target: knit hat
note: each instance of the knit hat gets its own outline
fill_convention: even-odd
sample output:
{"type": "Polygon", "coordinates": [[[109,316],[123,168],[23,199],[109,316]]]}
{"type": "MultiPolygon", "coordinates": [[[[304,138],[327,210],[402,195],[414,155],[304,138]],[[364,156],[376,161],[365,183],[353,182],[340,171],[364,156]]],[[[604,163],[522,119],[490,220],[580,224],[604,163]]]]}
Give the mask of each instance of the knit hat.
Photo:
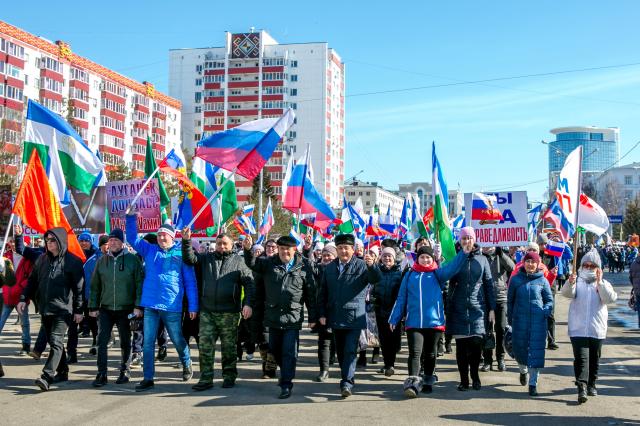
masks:
{"type": "Polygon", "coordinates": [[[119,240],[124,243],[124,234],[121,228],[113,228],[108,237],[108,239],[113,238],[115,238],[119,240]]]}
{"type": "Polygon", "coordinates": [[[313,247],[313,250],[323,250],[325,244],[319,241],[318,242],[317,241],[313,247]]]}
{"type": "Polygon", "coordinates": [[[540,248],[538,244],[534,242],[529,242],[527,246],[526,247],[526,251],[533,250],[534,250],[537,252],[541,251],[540,250],[540,248]]]}
{"type": "Polygon", "coordinates": [[[580,266],[582,267],[582,265],[586,262],[590,262],[594,264],[599,268],[601,268],[601,259],[599,254],[596,249],[592,249],[585,254],[584,254],[581,260],[580,266]]]}
{"type": "Polygon", "coordinates": [[[164,224],[159,227],[159,228],[157,232],[158,235],[162,233],[168,234],[171,238],[175,238],[175,231],[174,227],[170,224],[164,224]]]}
{"type": "Polygon", "coordinates": [[[469,226],[467,226],[460,229],[460,231],[459,236],[461,240],[464,237],[472,237],[473,239],[477,238],[475,237],[475,233],[473,227],[469,226]]]}
{"type": "Polygon", "coordinates": [[[109,237],[108,235],[102,234],[104,235],[100,235],[99,240],[99,247],[103,246],[103,245],[108,243],[109,237]]]}
{"type": "Polygon", "coordinates": [[[538,245],[540,245],[547,244],[549,240],[548,235],[544,233],[542,233],[538,235],[537,240],[538,245]]]}
{"type": "Polygon", "coordinates": [[[370,248],[369,251],[373,252],[376,256],[377,257],[381,256],[380,255],[380,250],[378,246],[374,246],[370,248]]]}
{"type": "Polygon", "coordinates": [[[536,252],[530,251],[532,252],[527,252],[525,256],[524,257],[523,262],[525,262],[530,259],[535,261],[536,263],[540,263],[540,255],[536,252]]]}
{"type": "Polygon", "coordinates": [[[330,243],[327,243],[322,250],[323,255],[326,252],[331,254],[335,257],[337,257],[337,250],[334,244],[330,243]]]}
{"type": "Polygon", "coordinates": [[[435,256],[432,248],[428,246],[423,246],[419,248],[416,254],[416,258],[419,258],[421,254],[426,254],[433,258],[435,261],[435,256]]]}
{"type": "Polygon", "coordinates": [[[83,232],[78,236],[78,240],[79,242],[84,241],[92,242],[92,237],[90,233],[86,231],[84,232],[83,232]]]}
{"type": "Polygon", "coordinates": [[[386,254],[390,255],[394,258],[396,257],[396,253],[393,247],[385,247],[382,251],[381,256],[385,255],[386,254]]]}
{"type": "Polygon", "coordinates": [[[335,245],[337,246],[342,244],[355,245],[355,237],[351,234],[340,234],[335,237],[335,245]]]}
{"type": "Polygon", "coordinates": [[[259,250],[262,251],[264,251],[264,247],[260,244],[254,244],[252,248],[252,252],[254,253],[259,250]]]}

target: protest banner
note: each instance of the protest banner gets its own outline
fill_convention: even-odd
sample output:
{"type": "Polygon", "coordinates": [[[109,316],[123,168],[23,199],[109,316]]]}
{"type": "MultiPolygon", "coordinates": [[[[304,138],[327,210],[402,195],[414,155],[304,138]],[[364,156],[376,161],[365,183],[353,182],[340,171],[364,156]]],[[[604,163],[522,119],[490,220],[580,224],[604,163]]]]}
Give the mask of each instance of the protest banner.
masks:
{"type": "Polygon", "coordinates": [[[528,222],[527,197],[526,191],[506,192],[464,193],[465,212],[467,220],[467,224],[473,227],[475,231],[477,244],[481,247],[498,246],[515,246],[526,245],[528,240],[527,226],[528,222]],[[497,208],[501,214],[496,214],[492,210],[497,208]]]}
{"type": "Polygon", "coordinates": [[[86,231],[92,234],[100,234],[105,232],[106,187],[102,186],[92,188],[90,194],[86,194],[74,188],[70,188],[70,204],[62,209],[70,225],[73,229],[74,233],[79,234],[86,231]]]}
{"type": "MultiPolygon", "coordinates": [[[[144,183],[145,179],[109,182],[106,184],[107,204],[109,211],[111,229],[118,228],[125,229],[126,222],[125,213],[137,193],[144,183]]],[[[156,232],[162,223],[160,211],[160,201],[157,180],[153,178],[144,190],[142,194],[136,202],[132,211],[139,213],[138,218],[138,231],[142,233],[147,232],[156,232]]]]}

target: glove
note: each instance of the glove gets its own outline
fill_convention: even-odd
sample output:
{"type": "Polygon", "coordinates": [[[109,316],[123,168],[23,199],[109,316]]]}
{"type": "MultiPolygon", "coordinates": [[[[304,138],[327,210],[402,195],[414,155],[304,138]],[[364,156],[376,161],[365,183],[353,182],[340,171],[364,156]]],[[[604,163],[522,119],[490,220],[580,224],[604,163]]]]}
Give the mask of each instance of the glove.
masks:
{"type": "Polygon", "coordinates": [[[435,243],[433,247],[433,249],[434,255],[436,260],[440,259],[442,253],[441,244],[439,243],[435,243]]]}

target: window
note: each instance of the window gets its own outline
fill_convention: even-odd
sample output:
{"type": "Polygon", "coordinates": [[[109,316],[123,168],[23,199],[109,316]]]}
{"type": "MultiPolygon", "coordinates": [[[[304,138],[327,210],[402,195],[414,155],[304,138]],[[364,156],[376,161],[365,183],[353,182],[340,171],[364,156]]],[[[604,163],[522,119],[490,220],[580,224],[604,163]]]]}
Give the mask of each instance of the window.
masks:
{"type": "Polygon", "coordinates": [[[71,79],[76,80],[83,81],[81,82],[89,83],[89,77],[87,72],[74,67],[72,67],[70,73],[71,79]]]}
{"type": "Polygon", "coordinates": [[[88,94],[87,92],[75,87],[71,87],[70,90],[69,95],[70,93],[70,98],[75,99],[86,102],[88,101],[88,94]]]}
{"type": "Polygon", "coordinates": [[[263,61],[263,65],[266,66],[282,66],[286,64],[286,61],[282,58],[264,58],[263,61]]]}
{"type": "Polygon", "coordinates": [[[203,69],[203,65],[196,65],[196,72],[200,74],[202,73],[203,69]]]}
{"type": "Polygon", "coordinates": [[[79,119],[86,120],[87,118],[87,111],[79,108],[73,108],[72,112],[72,116],[79,119]]]}
{"type": "Polygon", "coordinates": [[[100,117],[101,122],[101,126],[117,130],[122,132],[125,130],[124,127],[124,122],[119,120],[116,120],[110,117],[101,115],[103,116],[100,117]]]}
{"type": "Polygon", "coordinates": [[[126,98],[126,89],[122,86],[116,84],[110,81],[103,80],[102,86],[103,90],[124,98],[126,98]]]}
{"type": "Polygon", "coordinates": [[[156,102],[154,102],[153,107],[153,111],[161,114],[166,115],[166,105],[156,102]]]}
{"type": "Polygon", "coordinates": [[[57,113],[61,114],[62,112],[62,105],[59,101],[47,98],[41,98],[41,103],[47,108],[57,113]]]}
{"type": "Polygon", "coordinates": [[[23,90],[21,89],[16,88],[12,86],[6,86],[5,93],[5,97],[16,100],[23,102],[23,90]]]}
{"type": "Polygon", "coordinates": [[[230,96],[231,95],[241,95],[242,93],[242,91],[240,90],[231,90],[230,96]]]}
{"type": "Polygon", "coordinates": [[[4,51],[8,54],[17,57],[21,59],[24,59],[25,55],[24,51],[24,47],[18,45],[12,42],[8,41],[4,42],[5,46],[6,47],[2,50],[4,51]]]}
{"type": "Polygon", "coordinates": [[[241,77],[237,76],[232,76],[231,79],[231,81],[241,81],[241,77]]]}
{"type": "Polygon", "coordinates": [[[133,103],[135,104],[142,105],[148,108],[149,106],[149,98],[143,95],[139,94],[135,94],[133,99],[133,103]]]}
{"type": "Polygon", "coordinates": [[[293,96],[297,96],[297,90],[296,88],[292,88],[290,91],[290,95],[293,96]]]}
{"type": "Polygon", "coordinates": [[[590,139],[593,140],[602,141],[603,139],[603,133],[590,133],[590,139]]]}
{"type": "Polygon", "coordinates": [[[196,113],[200,113],[202,112],[202,108],[201,106],[197,106],[194,108],[194,112],[196,113]]]}
{"type": "Polygon", "coordinates": [[[125,115],[126,113],[125,109],[125,105],[118,102],[112,101],[114,100],[102,98],[101,101],[101,108],[109,110],[115,112],[119,114],[125,115]]]}
{"type": "Polygon", "coordinates": [[[298,61],[296,60],[292,60],[290,61],[290,65],[293,69],[294,68],[298,67],[298,61]]]}
{"type": "Polygon", "coordinates": [[[632,176],[628,175],[627,175],[625,176],[624,177],[624,184],[627,185],[632,185],[632,176]]]}
{"type": "Polygon", "coordinates": [[[288,74],[280,72],[267,72],[262,74],[262,79],[266,81],[281,80],[286,80],[288,76],[288,74]]]}
{"type": "Polygon", "coordinates": [[[292,74],[291,77],[291,81],[293,82],[297,82],[298,80],[298,75],[294,74],[292,74]]]}
{"type": "Polygon", "coordinates": [[[202,100],[202,92],[195,92],[195,96],[194,99],[195,103],[200,103],[202,100]]]}
{"type": "Polygon", "coordinates": [[[205,90],[204,93],[204,97],[211,97],[224,96],[225,91],[223,90],[225,89],[219,89],[217,90],[205,90]]]}
{"type": "Polygon", "coordinates": [[[289,93],[289,89],[287,87],[279,86],[268,86],[263,88],[263,94],[269,95],[272,94],[285,94],[289,93]]]}
{"type": "Polygon", "coordinates": [[[144,123],[148,122],[149,118],[149,115],[143,112],[139,111],[135,111],[132,113],[132,117],[134,121],[144,122],[144,123]]]}
{"type": "Polygon", "coordinates": [[[199,78],[195,80],[195,86],[202,86],[202,78],[199,78]]]}
{"type": "Polygon", "coordinates": [[[224,82],[224,75],[205,75],[203,78],[203,82],[206,83],[220,82],[224,82]]]}

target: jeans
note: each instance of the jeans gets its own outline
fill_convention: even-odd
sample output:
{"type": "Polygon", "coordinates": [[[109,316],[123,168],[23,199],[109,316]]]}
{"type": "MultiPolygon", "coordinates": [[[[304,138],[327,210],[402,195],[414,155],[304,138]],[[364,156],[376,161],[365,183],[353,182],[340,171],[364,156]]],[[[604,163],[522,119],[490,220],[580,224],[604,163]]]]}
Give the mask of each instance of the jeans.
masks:
{"type": "Polygon", "coordinates": [[[574,356],[574,370],[576,381],[586,384],[589,386],[594,386],[598,376],[599,364],[599,360],[601,356],[601,350],[604,339],[600,339],[585,337],[572,337],[571,340],[574,356]]]}
{"type": "MultiPolygon", "coordinates": [[[[504,345],[503,347],[504,336],[507,324],[507,319],[506,312],[507,308],[506,303],[496,303],[494,329],[496,340],[496,346],[495,351],[496,357],[496,361],[504,361],[504,345]]],[[[484,364],[491,365],[493,361],[493,350],[483,350],[484,364]]]]}
{"type": "Polygon", "coordinates": [[[47,334],[43,325],[41,324],[36,341],[33,348],[33,352],[40,354],[42,354],[46,348],[48,341],[47,334]]]}
{"type": "MultiPolygon", "coordinates": [[[[30,329],[28,306],[27,307],[21,316],[22,340],[22,344],[28,346],[31,344],[30,329]]],[[[0,315],[0,334],[2,331],[4,326],[15,306],[3,305],[1,314],[0,315]]]]}
{"type": "Polygon", "coordinates": [[[320,368],[320,372],[329,371],[330,361],[332,357],[335,353],[335,343],[333,333],[325,326],[319,325],[318,334],[318,361],[320,368]]]}
{"type": "Polygon", "coordinates": [[[98,323],[99,329],[97,343],[98,347],[97,354],[97,364],[99,373],[107,374],[108,352],[108,344],[111,339],[112,330],[114,325],[117,327],[120,338],[121,359],[120,370],[124,371],[128,370],[128,365],[131,349],[131,335],[129,319],[127,317],[130,311],[120,310],[116,311],[112,310],[100,309],[98,319],[98,323]]]}
{"type": "Polygon", "coordinates": [[[393,332],[390,330],[388,322],[389,315],[384,315],[378,316],[376,316],[376,321],[378,328],[381,350],[384,362],[384,368],[387,369],[395,366],[396,355],[400,346],[401,338],[401,327],[397,326],[393,332]]]}
{"type": "Polygon", "coordinates": [[[529,373],[529,380],[528,385],[531,386],[537,386],[538,377],[539,377],[540,368],[528,368],[526,365],[522,364],[518,364],[519,370],[521,374],[525,374],[529,373]]]}
{"type": "Polygon", "coordinates": [[[436,362],[438,341],[442,337],[443,332],[435,329],[419,328],[406,329],[409,352],[408,364],[409,376],[418,376],[420,371],[420,364],[423,353],[425,354],[424,365],[424,376],[432,376],[435,370],[436,362]]]}
{"type": "Polygon", "coordinates": [[[461,383],[467,385],[469,384],[469,373],[470,373],[472,381],[480,381],[479,374],[479,369],[480,357],[482,350],[483,338],[476,336],[460,338],[456,338],[456,360],[460,376],[461,383]]]}
{"type": "Polygon", "coordinates": [[[72,323],[72,314],[66,314],[64,315],[46,315],[42,316],[42,324],[46,334],[50,347],[50,352],[43,369],[43,378],[50,383],[52,382],[55,372],[61,373],[65,373],[69,371],[67,363],[64,342],[64,337],[70,324],[72,323]]]}
{"type": "Polygon", "coordinates": [[[145,336],[143,346],[143,376],[145,380],[153,380],[155,371],[155,346],[156,336],[158,332],[160,320],[164,323],[170,337],[176,348],[180,360],[183,366],[186,367],[191,365],[190,353],[189,348],[182,334],[181,312],[171,312],[158,310],[149,308],[144,308],[144,322],[143,331],[145,336]]]}
{"type": "Polygon", "coordinates": [[[279,385],[282,388],[286,388],[290,389],[294,386],[292,382],[295,376],[298,351],[299,329],[283,329],[269,328],[269,344],[270,350],[274,357],[281,371],[279,385]]]}
{"type": "Polygon", "coordinates": [[[359,338],[361,333],[361,329],[334,329],[333,331],[336,344],[336,352],[341,371],[341,379],[340,386],[343,387],[352,388],[355,383],[354,379],[356,368],[359,338]]]}

